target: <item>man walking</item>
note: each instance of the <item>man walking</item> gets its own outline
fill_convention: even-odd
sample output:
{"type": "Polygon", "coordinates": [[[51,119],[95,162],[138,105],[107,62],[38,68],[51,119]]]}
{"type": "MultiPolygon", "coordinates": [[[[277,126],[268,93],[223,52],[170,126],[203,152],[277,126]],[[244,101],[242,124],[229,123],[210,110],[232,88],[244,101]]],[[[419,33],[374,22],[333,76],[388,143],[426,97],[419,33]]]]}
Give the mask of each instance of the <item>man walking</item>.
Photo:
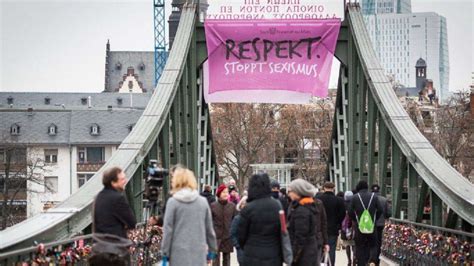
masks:
{"type": "Polygon", "coordinates": [[[383,214],[378,217],[375,223],[376,227],[377,241],[376,264],[379,265],[380,261],[379,257],[381,252],[382,239],[383,235],[383,231],[385,224],[385,219],[387,219],[392,216],[391,212],[391,208],[388,203],[386,198],[380,195],[380,186],[377,184],[373,184],[371,187],[372,192],[378,197],[379,204],[381,209],[382,209],[383,214]]]}
{"type": "Polygon", "coordinates": [[[353,196],[349,210],[349,215],[356,224],[355,241],[355,247],[357,259],[357,265],[364,266],[369,263],[376,263],[377,243],[377,238],[375,228],[375,221],[383,213],[379,203],[378,198],[375,194],[368,191],[368,185],[366,180],[360,180],[356,187],[357,194],[353,196]]]}
{"type": "Polygon", "coordinates": [[[289,202],[287,198],[283,196],[280,192],[280,185],[278,181],[276,180],[271,180],[270,185],[271,185],[271,189],[272,197],[280,202],[282,206],[283,211],[287,214],[289,205],[289,202]]]}
{"type": "Polygon", "coordinates": [[[126,176],[122,169],[118,167],[114,167],[107,170],[103,173],[103,181],[104,188],[97,196],[94,203],[94,211],[93,215],[94,229],[94,233],[102,233],[114,235],[124,238],[127,238],[127,230],[135,228],[136,223],[136,219],[126,199],[122,193],[125,189],[126,181],[126,176]]]}
{"type": "Polygon", "coordinates": [[[334,192],[335,188],[335,184],[331,182],[326,182],[323,186],[323,193],[316,196],[317,198],[321,200],[324,206],[327,218],[327,232],[328,236],[329,252],[331,263],[331,265],[335,265],[335,257],[336,245],[340,230],[342,222],[345,216],[345,207],[344,200],[341,198],[336,196],[334,192]]]}

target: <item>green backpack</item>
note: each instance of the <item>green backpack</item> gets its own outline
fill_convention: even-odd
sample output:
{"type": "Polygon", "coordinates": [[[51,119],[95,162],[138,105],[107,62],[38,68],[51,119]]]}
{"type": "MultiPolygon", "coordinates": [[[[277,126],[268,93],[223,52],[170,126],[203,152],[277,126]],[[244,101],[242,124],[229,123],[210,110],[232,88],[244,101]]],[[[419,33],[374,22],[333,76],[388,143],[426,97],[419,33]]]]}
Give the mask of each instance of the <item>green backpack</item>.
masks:
{"type": "Polygon", "coordinates": [[[372,193],[369,203],[369,204],[366,208],[359,194],[357,194],[364,209],[364,210],[360,218],[360,219],[356,216],[358,224],[359,231],[363,234],[372,234],[374,231],[374,223],[368,210],[370,207],[372,200],[374,196],[374,193],[372,193]]]}

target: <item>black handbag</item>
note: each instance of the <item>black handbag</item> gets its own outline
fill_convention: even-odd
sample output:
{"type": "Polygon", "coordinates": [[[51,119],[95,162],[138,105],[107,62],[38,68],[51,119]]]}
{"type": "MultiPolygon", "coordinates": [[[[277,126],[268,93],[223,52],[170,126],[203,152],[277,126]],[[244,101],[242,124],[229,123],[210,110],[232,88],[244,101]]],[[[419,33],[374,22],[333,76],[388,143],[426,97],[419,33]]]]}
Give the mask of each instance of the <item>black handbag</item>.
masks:
{"type": "Polygon", "coordinates": [[[113,235],[96,233],[93,236],[94,243],[92,247],[91,258],[90,256],[89,261],[90,265],[130,265],[130,258],[129,247],[134,243],[130,240],[113,235]]]}
{"type": "MultiPolygon", "coordinates": [[[[88,260],[90,266],[101,266],[106,265],[123,266],[130,265],[130,256],[129,249],[133,243],[131,240],[114,235],[99,233],[94,233],[92,237],[94,241],[91,251],[91,255],[88,260]]],[[[92,208],[92,228],[93,232],[95,232],[95,220],[94,216],[95,212],[95,206],[96,202],[94,201],[92,208]]]]}

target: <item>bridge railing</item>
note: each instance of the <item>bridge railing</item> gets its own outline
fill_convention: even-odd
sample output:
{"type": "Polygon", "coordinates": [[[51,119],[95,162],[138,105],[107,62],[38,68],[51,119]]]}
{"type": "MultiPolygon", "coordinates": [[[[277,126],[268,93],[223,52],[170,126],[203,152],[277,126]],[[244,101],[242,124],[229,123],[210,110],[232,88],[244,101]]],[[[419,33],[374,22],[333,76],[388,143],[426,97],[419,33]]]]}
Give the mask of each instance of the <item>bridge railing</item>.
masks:
{"type": "Polygon", "coordinates": [[[395,219],[392,218],[385,226],[382,248],[382,254],[391,260],[403,265],[471,265],[474,260],[474,246],[472,242],[474,238],[474,234],[462,231],[450,229],[424,224],[417,223],[405,220],[395,219]]]}
{"type": "Polygon", "coordinates": [[[18,265],[18,263],[29,265],[34,265],[35,262],[38,265],[50,265],[50,263],[56,265],[65,264],[72,264],[80,266],[83,265],[87,265],[87,260],[91,252],[92,240],[92,234],[74,237],[70,239],[41,244],[34,246],[0,254],[0,265],[18,265]]]}
{"type": "MultiPolygon", "coordinates": [[[[92,234],[78,236],[70,239],[45,243],[39,243],[34,246],[0,254],[0,265],[18,265],[18,263],[30,265],[34,265],[35,262],[38,265],[48,265],[52,264],[57,265],[88,265],[88,260],[92,254],[93,236],[92,234]]],[[[130,258],[133,265],[149,265],[158,263],[161,260],[160,251],[162,235],[161,227],[148,225],[145,229],[146,223],[139,223],[134,230],[128,231],[128,237],[133,243],[129,250],[130,254],[130,258]]]]}

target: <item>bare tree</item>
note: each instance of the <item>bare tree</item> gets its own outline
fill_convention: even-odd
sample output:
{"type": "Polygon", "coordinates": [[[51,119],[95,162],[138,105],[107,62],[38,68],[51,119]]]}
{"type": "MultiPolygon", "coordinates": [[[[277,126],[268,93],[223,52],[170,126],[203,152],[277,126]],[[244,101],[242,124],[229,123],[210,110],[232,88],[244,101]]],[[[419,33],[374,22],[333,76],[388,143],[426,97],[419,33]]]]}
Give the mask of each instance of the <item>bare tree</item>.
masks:
{"type": "Polygon", "coordinates": [[[420,106],[415,102],[408,103],[406,107],[408,113],[416,125],[432,144],[438,152],[443,157],[464,176],[468,177],[471,172],[474,168],[474,118],[470,110],[469,95],[465,92],[455,93],[448,101],[447,104],[439,106],[437,108],[420,111],[420,106]]]}
{"type": "Polygon", "coordinates": [[[280,148],[278,157],[287,160],[293,157],[295,177],[301,177],[313,183],[317,183],[323,180],[326,171],[327,159],[332,129],[333,103],[326,100],[319,100],[307,105],[287,105],[282,109],[279,118],[279,144],[280,148]]]}
{"type": "Polygon", "coordinates": [[[1,209],[1,229],[8,227],[26,218],[26,206],[19,202],[26,201],[28,193],[36,193],[53,190],[49,184],[45,184],[44,179],[44,175],[47,171],[43,158],[40,156],[33,156],[33,154],[28,154],[28,147],[25,145],[3,141],[0,145],[0,199],[2,200],[1,209]],[[35,184],[43,189],[39,190],[30,185],[35,184]]]}
{"type": "Polygon", "coordinates": [[[470,110],[468,94],[460,92],[456,94],[448,100],[447,104],[439,107],[436,112],[435,122],[433,124],[433,133],[429,137],[437,150],[448,162],[464,175],[467,175],[471,172],[473,163],[472,152],[472,148],[474,145],[474,118],[470,110]]]}
{"type": "Polygon", "coordinates": [[[276,134],[276,126],[275,115],[282,106],[270,104],[230,104],[216,104],[212,105],[211,117],[213,132],[213,137],[218,163],[224,172],[235,179],[240,189],[244,188],[251,173],[251,169],[250,164],[269,162],[273,162],[274,158],[274,146],[276,134]]]}
{"type": "Polygon", "coordinates": [[[213,130],[213,136],[218,163],[225,175],[233,177],[241,189],[247,184],[247,180],[251,174],[251,164],[268,163],[295,163],[294,174],[298,177],[304,178],[314,183],[318,182],[324,176],[326,169],[326,163],[332,127],[333,102],[320,100],[308,105],[241,104],[213,104],[211,117],[213,130]]]}

